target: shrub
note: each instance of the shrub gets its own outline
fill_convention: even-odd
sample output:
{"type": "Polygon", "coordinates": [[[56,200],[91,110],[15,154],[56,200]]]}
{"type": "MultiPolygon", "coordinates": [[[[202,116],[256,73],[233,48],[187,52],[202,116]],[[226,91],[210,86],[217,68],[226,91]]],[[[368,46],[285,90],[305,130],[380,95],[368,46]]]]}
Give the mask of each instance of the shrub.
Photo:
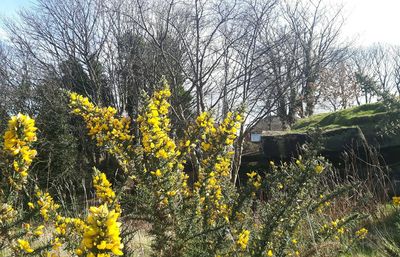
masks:
{"type": "Polygon", "coordinates": [[[135,123],[139,131],[139,137],[135,138],[132,133],[132,121],[126,117],[120,117],[113,107],[97,107],[86,98],[70,92],[70,106],[74,114],[80,116],[87,125],[88,133],[102,150],[115,156],[123,172],[112,186],[105,174],[94,168],[93,178],[94,199],[89,199],[90,207],[87,213],[74,213],[73,218],[62,213],[50,194],[36,187],[34,197],[30,189],[36,185],[34,179],[29,179],[28,170],[36,151],[30,148],[36,138],[34,121],[26,116],[20,115],[13,117],[5,136],[4,159],[2,206],[0,215],[1,236],[7,239],[2,247],[20,255],[62,255],[107,256],[133,253],[129,239],[137,230],[134,225],[144,221],[149,227],[152,256],[296,256],[317,253],[322,243],[333,239],[337,244],[336,249],[347,248],[342,237],[355,229],[350,225],[357,220],[357,215],[351,214],[339,219],[332,219],[324,214],[324,209],[329,208],[329,203],[343,188],[337,188],[333,193],[321,184],[321,177],[332,168],[323,157],[317,157],[311,148],[302,157],[290,163],[277,164],[271,163],[271,170],[263,174],[249,172],[246,186],[237,189],[231,182],[231,164],[234,151],[233,146],[242,117],[238,112],[229,113],[218,124],[207,111],[199,115],[179,138],[172,136],[168,100],[170,93],[168,86],[164,81],[163,87],[146,100],[142,111],[135,123]],[[46,232],[47,237],[39,242],[38,237],[46,232]],[[17,224],[25,224],[22,229],[17,224]]]}

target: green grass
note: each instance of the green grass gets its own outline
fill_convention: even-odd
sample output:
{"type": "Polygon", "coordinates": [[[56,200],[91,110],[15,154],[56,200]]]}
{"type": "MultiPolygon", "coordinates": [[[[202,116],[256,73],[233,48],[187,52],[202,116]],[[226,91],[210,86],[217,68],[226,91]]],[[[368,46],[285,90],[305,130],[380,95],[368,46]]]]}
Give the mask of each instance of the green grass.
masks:
{"type": "Polygon", "coordinates": [[[384,241],[388,239],[393,240],[399,242],[400,238],[399,230],[394,224],[399,221],[398,214],[399,216],[399,210],[397,210],[390,204],[386,204],[388,205],[383,205],[377,208],[376,217],[371,218],[367,224],[365,225],[369,232],[366,239],[358,242],[355,246],[355,248],[351,251],[349,255],[344,255],[343,257],[347,256],[366,257],[386,257],[391,255],[387,253],[384,255],[384,241]]]}
{"type": "Polygon", "coordinates": [[[311,116],[310,117],[298,120],[293,126],[292,129],[298,131],[304,131],[308,130],[312,128],[318,127],[325,130],[343,127],[354,126],[359,126],[364,132],[373,132],[379,123],[385,116],[389,114],[386,109],[383,103],[373,103],[371,104],[367,104],[330,113],[323,113],[311,116]]]}

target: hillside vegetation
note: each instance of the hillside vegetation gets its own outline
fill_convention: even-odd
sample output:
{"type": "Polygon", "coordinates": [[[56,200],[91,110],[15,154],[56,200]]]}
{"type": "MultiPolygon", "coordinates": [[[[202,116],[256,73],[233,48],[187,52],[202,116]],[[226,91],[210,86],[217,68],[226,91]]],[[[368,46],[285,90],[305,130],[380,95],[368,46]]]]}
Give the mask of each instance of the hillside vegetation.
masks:
{"type": "Polygon", "coordinates": [[[359,126],[365,135],[369,135],[376,132],[378,127],[381,126],[383,121],[388,118],[390,113],[383,103],[379,102],[377,103],[365,104],[359,106],[338,111],[329,113],[323,113],[311,116],[310,117],[298,120],[292,127],[293,130],[300,131],[304,131],[308,130],[312,128],[320,128],[324,130],[331,129],[354,126],[359,126]]]}

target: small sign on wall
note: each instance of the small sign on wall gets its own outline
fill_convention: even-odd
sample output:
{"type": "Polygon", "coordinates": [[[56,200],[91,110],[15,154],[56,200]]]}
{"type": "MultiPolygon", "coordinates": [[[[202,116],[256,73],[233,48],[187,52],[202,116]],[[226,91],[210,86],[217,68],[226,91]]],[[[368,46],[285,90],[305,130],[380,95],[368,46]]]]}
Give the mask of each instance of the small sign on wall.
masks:
{"type": "Polygon", "coordinates": [[[250,141],[253,142],[260,142],[261,140],[261,134],[259,133],[253,133],[249,134],[251,135],[250,141]]]}

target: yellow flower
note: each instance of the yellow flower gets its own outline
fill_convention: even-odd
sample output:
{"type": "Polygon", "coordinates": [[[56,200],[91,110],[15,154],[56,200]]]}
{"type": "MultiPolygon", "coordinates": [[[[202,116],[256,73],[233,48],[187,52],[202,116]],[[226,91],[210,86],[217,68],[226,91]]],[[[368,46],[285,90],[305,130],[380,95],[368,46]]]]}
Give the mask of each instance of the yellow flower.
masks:
{"type": "Polygon", "coordinates": [[[61,243],[59,238],[58,237],[54,239],[54,241],[53,239],[51,243],[52,245],[52,249],[54,250],[58,250],[62,245],[62,243],[61,243]]]}
{"type": "Polygon", "coordinates": [[[41,225],[39,226],[35,229],[34,234],[37,236],[39,236],[43,234],[43,231],[44,225],[41,225]]]}
{"type": "Polygon", "coordinates": [[[332,227],[337,227],[338,225],[339,220],[336,220],[331,222],[332,227]]]}
{"type": "Polygon", "coordinates": [[[207,151],[211,148],[211,144],[203,142],[202,141],[201,146],[202,150],[207,151]]]}
{"type": "Polygon", "coordinates": [[[129,157],[128,153],[131,147],[133,137],[130,132],[130,119],[126,117],[117,117],[117,109],[110,107],[100,108],[91,103],[87,97],[84,97],[75,93],[70,93],[70,102],[69,106],[71,107],[74,114],[79,115],[85,120],[90,136],[97,141],[97,145],[105,148],[105,150],[115,155],[122,165],[129,157]]]}
{"type": "MultiPolygon", "coordinates": [[[[116,255],[121,255],[123,254],[122,250],[123,246],[121,242],[120,233],[120,224],[117,220],[120,214],[114,211],[116,210],[109,210],[106,203],[97,207],[92,206],[89,211],[89,215],[87,218],[87,225],[85,229],[83,234],[82,245],[88,252],[88,256],[90,256],[90,253],[97,252],[97,250],[101,250],[103,254],[107,254],[111,252],[116,255]]],[[[83,249],[80,250],[83,252],[83,249]]]]}
{"type": "Polygon", "coordinates": [[[256,180],[258,181],[254,181],[253,184],[253,185],[256,189],[260,188],[261,184],[262,185],[260,181],[256,180]]]}
{"type": "Polygon", "coordinates": [[[321,165],[316,165],[315,168],[315,172],[319,174],[320,173],[323,171],[324,167],[321,165]]]}
{"type": "Polygon", "coordinates": [[[28,253],[32,253],[34,251],[31,247],[28,241],[20,239],[17,240],[19,248],[24,251],[28,253]]]}
{"type": "Polygon", "coordinates": [[[243,230],[239,235],[237,242],[238,245],[240,246],[242,250],[246,249],[249,239],[250,235],[250,231],[248,230],[243,230]]]}
{"type": "Polygon", "coordinates": [[[76,249],[75,252],[78,256],[81,256],[83,253],[84,252],[80,249],[76,249]]]}
{"type": "Polygon", "coordinates": [[[160,169],[158,169],[154,172],[151,172],[151,174],[155,175],[157,177],[161,177],[162,175],[162,171],[161,173],[160,169]]]}
{"type": "Polygon", "coordinates": [[[18,177],[14,177],[11,181],[9,178],[9,182],[13,181],[12,186],[14,186],[18,189],[22,189],[22,185],[26,183],[26,179],[28,175],[27,171],[31,164],[33,159],[37,154],[36,150],[30,148],[32,142],[36,141],[36,133],[35,121],[28,116],[19,113],[18,115],[12,116],[8,123],[8,127],[4,135],[4,150],[8,153],[14,158],[13,163],[13,167],[18,177]]]}
{"type": "Polygon", "coordinates": [[[355,234],[358,238],[363,239],[365,238],[368,233],[368,230],[365,228],[361,228],[361,229],[355,232],[355,234]]]}
{"type": "Polygon", "coordinates": [[[22,225],[25,230],[29,231],[30,229],[30,224],[28,223],[23,223],[22,225]]]}
{"type": "Polygon", "coordinates": [[[168,196],[172,197],[176,195],[176,191],[168,191],[167,194],[168,196]]]}
{"type": "Polygon", "coordinates": [[[252,178],[256,176],[258,174],[254,171],[250,172],[252,173],[246,173],[246,175],[250,178],[252,178]]]}
{"type": "Polygon", "coordinates": [[[272,250],[268,250],[266,255],[269,257],[272,257],[273,255],[273,254],[272,250]]]}
{"type": "MultiPolygon", "coordinates": [[[[229,217],[231,210],[224,193],[225,188],[224,184],[229,181],[231,174],[232,155],[234,154],[232,145],[236,139],[237,131],[240,126],[240,121],[241,117],[231,113],[227,113],[226,117],[218,124],[215,123],[209,112],[202,112],[196,119],[195,123],[188,130],[189,137],[192,136],[201,137],[193,141],[196,147],[201,149],[201,159],[199,163],[199,172],[198,181],[194,183],[194,194],[199,198],[196,214],[205,216],[209,225],[214,226],[218,220],[225,222],[229,222],[229,217]],[[221,146],[224,149],[221,151],[221,146]]],[[[261,186],[261,184],[256,173],[248,173],[249,179],[249,184],[257,188],[261,186]],[[257,180],[253,178],[257,176],[257,180]]]]}
{"type": "Polygon", "coordinates": [[[56,212],[59,207],[59,205],[54,203],[53,199],[48,192],[44,193],[39,190],[35,193],[38,198],[37,202],[40,207],[40,213],[43,218],[45,221],[49,220],[50,215],[56,215],[56,212]]]}
{"type": "Polygon", "coordinates": [[[394,206],[400,206],[400,196],[393,196],[392,198],[392,202],[394,206]]]}
{"type": "Polygon", "coordinates": [[[105,174],[97,172],[97,175],[94,176],[93,181],[94,187],[96,191],[96,196],[100,199],[102,203],[107,203],[111,204],[115,199],[115,193],[112,189],[111,187],[112,185],[108,180],[105,174]]]}

